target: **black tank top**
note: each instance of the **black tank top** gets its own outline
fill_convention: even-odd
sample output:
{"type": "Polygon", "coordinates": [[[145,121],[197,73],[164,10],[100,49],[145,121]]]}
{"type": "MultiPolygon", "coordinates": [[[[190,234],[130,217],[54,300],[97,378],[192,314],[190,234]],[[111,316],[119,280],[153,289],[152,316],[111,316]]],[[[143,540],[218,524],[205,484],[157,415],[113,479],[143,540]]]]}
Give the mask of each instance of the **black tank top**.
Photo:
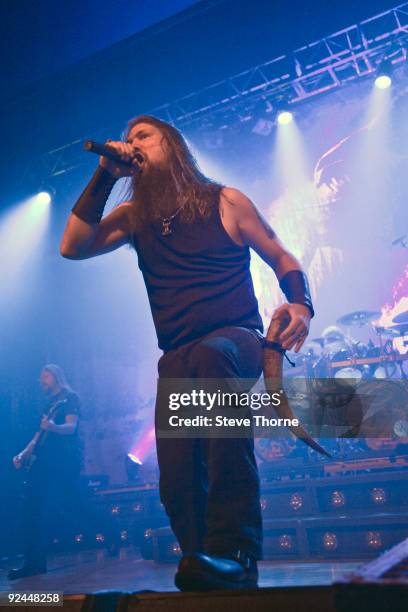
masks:
{"type": "Polygon", "coordinates": [[[211,207],[211,213],[207,219],[199,218],[190,223],[183,222],[178,214],[171,222],[171,234],[163,236],[161,220],[149,223],[134,235],[134,243],[138,258],[139,267],[143,274],[160,348],[165,351],[171,350],[225,326],[241,326],[264,331],[250,272],[250,248],[237,245],[229,236],[222,224],[218,204],[211,207]]]}

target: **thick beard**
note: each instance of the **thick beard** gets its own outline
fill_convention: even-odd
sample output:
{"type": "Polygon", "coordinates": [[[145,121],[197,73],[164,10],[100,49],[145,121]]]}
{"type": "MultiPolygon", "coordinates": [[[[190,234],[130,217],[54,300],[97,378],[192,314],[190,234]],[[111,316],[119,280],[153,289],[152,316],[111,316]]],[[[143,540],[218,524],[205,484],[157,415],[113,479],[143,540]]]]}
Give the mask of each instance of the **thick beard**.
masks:
{"type": "Polygon", "coordinates": [[[142,218],[146,221],[153,221],[163,217],[169,216],[177,207],[177,187],[173,177],[167,166],[147,166],[134,183],[134,200],[141,213],[142,218]]]}

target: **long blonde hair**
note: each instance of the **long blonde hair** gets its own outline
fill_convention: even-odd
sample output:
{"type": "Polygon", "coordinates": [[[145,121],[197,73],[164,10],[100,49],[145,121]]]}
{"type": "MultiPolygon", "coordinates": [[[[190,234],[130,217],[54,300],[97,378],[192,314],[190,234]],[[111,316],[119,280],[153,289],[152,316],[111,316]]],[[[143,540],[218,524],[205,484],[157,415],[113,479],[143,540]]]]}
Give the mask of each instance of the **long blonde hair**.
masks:
{"type": "Polygon", "coordinates": [[[71,387],[68,383],[64,372],[61,367],[56,364],[48,364],[42,367],[42,371],[46,371],[52,374],[59,387],[68,391],[72,391],[71,387]]]}

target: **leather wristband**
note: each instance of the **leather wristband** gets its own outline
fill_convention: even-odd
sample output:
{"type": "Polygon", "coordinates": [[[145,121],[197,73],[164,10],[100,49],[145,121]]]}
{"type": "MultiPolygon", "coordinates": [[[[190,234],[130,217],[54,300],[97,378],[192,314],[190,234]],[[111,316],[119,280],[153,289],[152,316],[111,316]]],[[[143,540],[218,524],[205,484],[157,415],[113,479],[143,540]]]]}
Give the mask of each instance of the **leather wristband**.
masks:
{"type": "Polygon", "coordinates": [[[309,285],[306,274],[299,270],[293,270],[286,273],[281,279],[279,283],[281,290],[285,295],[289,303],[293,303],[302,304],[308,307],[311,313],[311,317],[313,317],[315,313],[314,312],[309,285]]]}
{"type": "Polygon", "coordinates": [[[279,343],[274,341],[270,341],[265,338],[264,339],[263,344],[263,348],[266,349],[271,349],[276,351],[283,355],[293,368],[296,364],[288,357],[286,351],[279,343]]]}
{"type": "Polygon", "coordinates": [[[72,209],[72,213],[87,223],[96,224],[100,222],[108,198],[117,179],[106,170],[99,165],[91,179],[72,209]]]}

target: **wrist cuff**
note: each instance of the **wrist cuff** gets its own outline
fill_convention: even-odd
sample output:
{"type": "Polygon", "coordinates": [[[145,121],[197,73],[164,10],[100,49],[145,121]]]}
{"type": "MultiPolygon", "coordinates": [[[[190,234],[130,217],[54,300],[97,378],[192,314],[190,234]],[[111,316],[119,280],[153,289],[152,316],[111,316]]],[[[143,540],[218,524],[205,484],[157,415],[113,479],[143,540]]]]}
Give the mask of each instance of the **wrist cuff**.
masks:
{"type": "Polygon", "coordinates": [[[296,303],[306,305],[309,309],[313,318],[314,314],[314,311],[307,277],[305,273],[299,270],[294,270],[285,274],[280,281],[279,284],[282,291],[285,295],[289,303],[296,303]]]}
{"type": "Polygon", "coordinates": [[[108,198],[117,179],[99,165],[91,179],[72,209],[72,213],[87,223],[94,224],[100,222],[108,198]]]}

